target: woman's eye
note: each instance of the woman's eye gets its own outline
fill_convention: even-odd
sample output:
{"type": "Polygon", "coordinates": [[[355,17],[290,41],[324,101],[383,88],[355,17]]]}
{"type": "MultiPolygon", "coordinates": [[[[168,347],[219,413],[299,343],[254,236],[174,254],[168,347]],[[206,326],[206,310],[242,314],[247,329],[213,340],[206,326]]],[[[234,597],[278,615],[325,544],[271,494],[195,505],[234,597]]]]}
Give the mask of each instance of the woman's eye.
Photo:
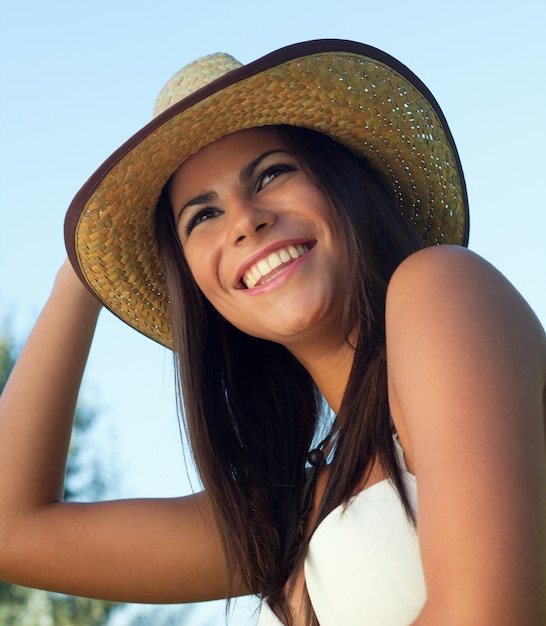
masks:
{"type": "Polygon", "coordinates": [[[287,172],[295,171],[295,166],[291,164],[278,164],[271,166],[267,167],[258,177],[257,191],[259,191],[280,175],[287,172]]]}
{"type": "Polygon", "coordinates": [[[196,211],[191,217],[188,221],[184,228],[187,235],[189,235],[195,227],[204,222],[210,219],[216,217],[220,213],[219,209],[209,207],[205,207],[196,211]]]}

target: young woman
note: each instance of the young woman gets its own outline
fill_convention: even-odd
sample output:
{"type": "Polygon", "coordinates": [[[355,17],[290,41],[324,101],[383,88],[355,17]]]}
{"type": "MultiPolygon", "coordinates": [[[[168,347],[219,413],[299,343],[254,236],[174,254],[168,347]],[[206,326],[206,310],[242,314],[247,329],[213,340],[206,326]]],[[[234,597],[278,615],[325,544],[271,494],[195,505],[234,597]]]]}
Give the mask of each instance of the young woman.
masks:
{"type": "Polygon", "coordinates": [[[321,41],[291,46],[242,68],[226,55],[206,57],[183,69],[160,95],[158,116],[102,165],[77,196],[66,219],[69,262],[61,267],[52,293],[3,394],[0,409],[0,577],[18,583],[82,595],[142,602],[188,602],[257,592],[263,599],[258,624],[489,625],[538,625],[546,623],[546,461],[544,425],[546,343],[542,327],[521,297],[495,269],[465,248],[468,230],[465,184],[451,133],[433,96],[409,70],[381,51],[351,42],[321,41]],[[82,372],[101,303],[141,332],[173,348],[183,414],[205,490],[181,499],[74,504],[60,502],[71,421],[82,372]]]}

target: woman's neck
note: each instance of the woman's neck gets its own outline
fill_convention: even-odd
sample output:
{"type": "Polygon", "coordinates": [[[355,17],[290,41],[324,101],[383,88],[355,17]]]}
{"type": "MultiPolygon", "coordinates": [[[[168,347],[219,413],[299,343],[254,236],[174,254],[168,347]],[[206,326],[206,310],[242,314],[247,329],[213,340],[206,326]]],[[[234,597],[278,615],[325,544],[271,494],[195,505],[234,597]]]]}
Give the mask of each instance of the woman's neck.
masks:
{"type": "Polygon", "coordinates": [[[347,384],[354,357],[354,348],[345,340],[330,345],[315,345],[305,350],[291,350],[294,355],[310,374],[328,404],[337,415],[347,384]]]}

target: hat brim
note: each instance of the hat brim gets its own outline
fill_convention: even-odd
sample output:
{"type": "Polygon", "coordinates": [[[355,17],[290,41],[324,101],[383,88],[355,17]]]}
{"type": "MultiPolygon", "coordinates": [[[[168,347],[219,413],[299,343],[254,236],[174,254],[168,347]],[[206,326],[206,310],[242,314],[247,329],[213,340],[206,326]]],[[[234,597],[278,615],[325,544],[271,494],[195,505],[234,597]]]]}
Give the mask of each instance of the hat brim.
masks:
{"type": "Polygon", "coordinates": [[[68,254],[81,279],[109,310],[140,332],[171,348],[172,329],[167,288],[155,241],[154,214],[160,192],[178,166],[204,146],[228,134],[253,127],[286,124],[322,131],[367,159],[399,201],[400,207],[428,245],[446,243],[466,245],[468,241],[468,204],[463,172],[453,138],[439,105],[424,84],[403,64],[380,50],[359,43],[335,40],[319,40],[286,47],[226,74],[170,107],[139,131],[104,162],[79,191],[69,207],[65,222],[65,237],[68,254]]]}

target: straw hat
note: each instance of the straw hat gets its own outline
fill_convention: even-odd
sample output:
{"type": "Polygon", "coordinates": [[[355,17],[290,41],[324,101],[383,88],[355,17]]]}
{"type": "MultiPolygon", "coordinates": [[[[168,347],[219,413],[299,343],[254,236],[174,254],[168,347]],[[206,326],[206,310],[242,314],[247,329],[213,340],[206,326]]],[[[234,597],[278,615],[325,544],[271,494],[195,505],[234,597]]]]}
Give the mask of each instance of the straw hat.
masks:
{"type": "Polygon", "coordinates": [[[125,143],[95,172],[75,197],[66,215],[65,234],[68,255],[82,280],[112,312],[139,331],[168,347],[172,340],[168,292],[154,237],[154,212],[162,188],[181,163],[204,146],[229,133],[258,126],[282,124],[301,126],[324,132],[366,158],[396,195],[401,208],[429,245],[448,243],[466,245],[468,237],[468,214],[466,190],[458,154],[444,116],[432,94],[410,70],[386,53],[360,43],[335,40],[318,40],[285,47],[243,67],[228,54],[209,55],[186,66],[165,86],[157,101],[154,119],[125,143]]]}

